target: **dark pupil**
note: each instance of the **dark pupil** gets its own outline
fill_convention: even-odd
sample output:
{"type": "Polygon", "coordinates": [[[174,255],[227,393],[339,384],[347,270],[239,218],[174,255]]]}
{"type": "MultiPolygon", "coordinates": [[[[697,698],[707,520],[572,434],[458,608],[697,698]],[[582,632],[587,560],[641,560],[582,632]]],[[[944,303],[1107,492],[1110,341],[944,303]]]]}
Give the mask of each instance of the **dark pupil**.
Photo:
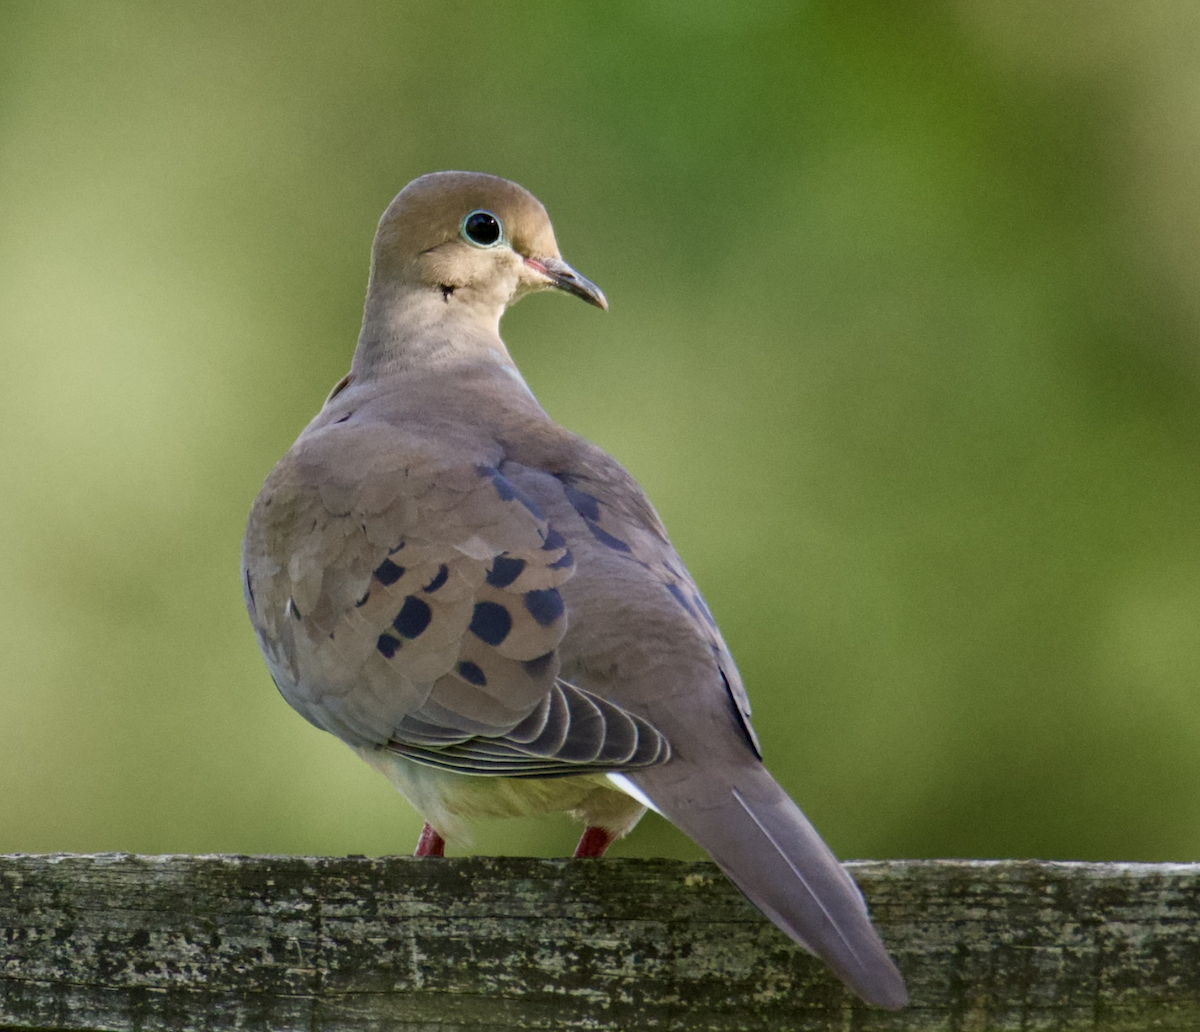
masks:
{"type": "Polygon", "coordinates": [[[499,240],[501,231],[498,220],[491,213],[481,212],[475,212],[468,216],[465,227],[466,233],[470,240],[480,245],[486,246],[494,244],[499,240]]]}

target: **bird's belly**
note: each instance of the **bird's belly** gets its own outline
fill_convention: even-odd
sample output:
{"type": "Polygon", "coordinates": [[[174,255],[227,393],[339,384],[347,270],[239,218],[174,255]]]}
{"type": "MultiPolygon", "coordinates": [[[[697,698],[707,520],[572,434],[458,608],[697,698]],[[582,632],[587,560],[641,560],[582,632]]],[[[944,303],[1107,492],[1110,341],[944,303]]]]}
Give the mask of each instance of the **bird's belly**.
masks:
{"type": "Polygon", "coordinates": [[[587,819],[591,814],[629,812],[631,826],[643,810],[640,805],[613,787],[604,774],[597,774],[548,778],[516,778],[464,775],[416,763],[400,755],[371,745],[354,749],[364,760],[381,772],[421,815],[447,839],[461,844],[471,841],[467,823],[474,818],[507,818],[563,812],[587,819]]]}

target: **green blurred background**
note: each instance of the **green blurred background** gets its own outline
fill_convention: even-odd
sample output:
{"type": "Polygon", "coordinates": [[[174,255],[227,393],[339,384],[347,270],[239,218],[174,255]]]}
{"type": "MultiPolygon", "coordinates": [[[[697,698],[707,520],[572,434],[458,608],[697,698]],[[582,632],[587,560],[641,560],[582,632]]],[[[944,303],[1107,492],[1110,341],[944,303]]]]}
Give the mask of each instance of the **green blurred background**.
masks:
{"type": "MultiPolygon", "coordinates": [[[[0,851],[395,853],[411,851],[420,822],[377,774],[293,713],[272,688],[241,606],[237,554],[246,511],[261,481],[347,366],[356,335],[373,226],[393,194],[416,174],[445,167],[487,170],[521,181],[548,205],[566,258],[609,293],[607,316],[561,296],[528,299],[504,320],[508,345],[549,412],[618,456],[647,487],[723,627],[748,683],[769,764],[841,855],[1196,859],[1200,848],[1200,7],[1190,2],[761,2],[686,0],[610,4],[9,2],[0,7],[0,382],[7,429],[0,438],[0,851]]],[[[478,851],[553,854],[569,850],[576,830],[554,821],[482,824],[478,851]]],[[[697,856],[687,840],[651,816],[615,852],[697,856]]]]}

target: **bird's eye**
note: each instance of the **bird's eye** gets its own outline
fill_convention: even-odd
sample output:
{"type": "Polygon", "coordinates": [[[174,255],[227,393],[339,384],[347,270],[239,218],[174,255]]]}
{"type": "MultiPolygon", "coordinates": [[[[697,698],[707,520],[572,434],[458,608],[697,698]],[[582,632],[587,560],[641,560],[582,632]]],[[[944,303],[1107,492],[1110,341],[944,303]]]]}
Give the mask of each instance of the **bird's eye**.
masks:
{"type": "Polygon", "coordinates": [[[502,236],[502,228],[500,222],[496,216],[485,210],[475,210],[468,214],[463,221],[461,231],[463,238],[473,245],[484,248],[492,247],[501,242],[502,236]]]}

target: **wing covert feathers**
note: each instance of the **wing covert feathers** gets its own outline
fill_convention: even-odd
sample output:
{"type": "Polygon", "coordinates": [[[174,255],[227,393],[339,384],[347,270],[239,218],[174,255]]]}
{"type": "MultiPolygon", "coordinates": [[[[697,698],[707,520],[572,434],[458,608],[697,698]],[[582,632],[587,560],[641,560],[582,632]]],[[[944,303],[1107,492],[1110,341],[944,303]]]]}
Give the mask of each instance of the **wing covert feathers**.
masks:
{"type": "Polygon", "coordinates": [[[247,591],[255,597],[252,612],[280,690],[307,718],[357,746],[373,743],[425,765],[467,774],[546,777],[640,767],[666,760],[670,746],[648,722],[560,678],[559,648],[568,623],[559,587],[575,573],[572,552],[537,504],[496,466],[484,464],[422,470],[417,462],[402,470],[382,466],[379,457],[396,454],[377,439],[378,427],[355,430],[333,426],[308,441],[273,492],[270,479],[257,509],[266,528],[264,554],[255,556],[250,534],[247,539],[247,591]],[[320,438],[336,436],[338,454],[363,455],[367,471],[334,467],[320,438]]]}

